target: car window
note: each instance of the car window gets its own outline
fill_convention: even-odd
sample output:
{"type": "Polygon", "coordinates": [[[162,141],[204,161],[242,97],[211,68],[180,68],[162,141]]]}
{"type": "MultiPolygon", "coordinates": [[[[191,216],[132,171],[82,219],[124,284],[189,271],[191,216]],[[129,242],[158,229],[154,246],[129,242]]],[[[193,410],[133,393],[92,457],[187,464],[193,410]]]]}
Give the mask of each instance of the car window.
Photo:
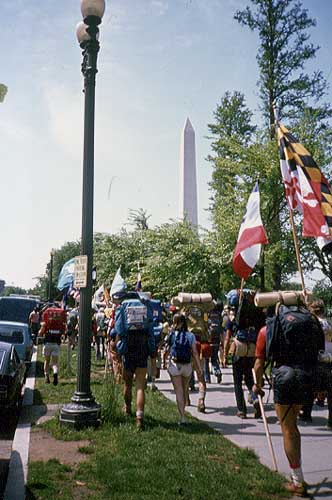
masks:
{"type": "Polygon", "coordinates": [[[16,297],[0,297],[0,320],[7,321],[12,321],[16,322],[29,323],[29,316],[32,311],[36,305],[38,308],[38,301],[16,297]]]}
{"type": "Polygon", "coordinates": [[[24,342],[24,338],[23,331],[18,329],[5,329],[1,328],[0,333],[0,341],[6,342],[12,344],[23,344],[24,342]]]}
{"type": "Polygon", "coordinates": [[[17,365],[18,365],[22,362],[21,361],[18,354],[16,350],[15,349],[14,353],[13,353],[16,364],[17,365]]]}
{"type": "Polygon", "coordinates": [[[5,352],[4,350],[0,350],[0,371],[2,370],[4,361],[5,359],[5,352]]]}

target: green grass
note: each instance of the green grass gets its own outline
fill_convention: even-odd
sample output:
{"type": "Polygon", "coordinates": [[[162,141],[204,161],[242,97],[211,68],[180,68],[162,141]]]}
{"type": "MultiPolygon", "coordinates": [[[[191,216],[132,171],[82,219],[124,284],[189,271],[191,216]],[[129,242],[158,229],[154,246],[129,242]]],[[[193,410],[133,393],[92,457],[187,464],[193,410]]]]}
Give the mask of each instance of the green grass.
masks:
{"type": "MultiPolygon", "coordinates": [[[[56,438],[66,440],[89,439],[91,444],[80,449],[86,459],[71,470],[54,461],[33,463],[29,465],[28,489],[35,499],[61,498],[61,500],[84,498],[88,500],[167,500],[172,499],[195,500],[275,500],[288,497],[282,487],[284,479],[261,465],[252,450],[240,449],[206,425],[190,417],[188,426],[179,428],[177,424],[178,414],[175,405],[158,393],[147,391],[146,406],[146,431],[137,433],[134,419],[121,416],[122,397],[119,388],[110,376],[101,384],[94,383],[92,389],[96,399],[104,405],[104,421],[100,428],[75,431],[59,425],[58,418],[45,423],[44,428],[56,438]]],[[[45,401],[50,391],[40,386],[40,393],[45,401]]],[[[98,376],[98,365],[94,365],[93,379],[98,376]]]]}

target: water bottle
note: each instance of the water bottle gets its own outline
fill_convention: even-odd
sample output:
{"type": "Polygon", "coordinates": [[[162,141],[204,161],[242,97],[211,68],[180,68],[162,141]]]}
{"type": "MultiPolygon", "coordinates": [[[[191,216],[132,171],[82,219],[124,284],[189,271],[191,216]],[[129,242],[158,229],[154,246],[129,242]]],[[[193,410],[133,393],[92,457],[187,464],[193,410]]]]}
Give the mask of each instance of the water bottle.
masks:
{"type": "Polygon", "coordinates": [[[318,361],[324,363],[332,363],[332,353],[326,351],[320,350],[318,356],[318,361]]]}

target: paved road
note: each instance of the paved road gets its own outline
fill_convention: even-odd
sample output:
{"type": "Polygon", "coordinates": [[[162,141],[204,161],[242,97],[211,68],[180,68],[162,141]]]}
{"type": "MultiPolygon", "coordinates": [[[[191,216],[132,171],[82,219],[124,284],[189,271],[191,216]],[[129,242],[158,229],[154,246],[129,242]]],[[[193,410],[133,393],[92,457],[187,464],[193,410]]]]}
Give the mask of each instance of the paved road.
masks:
{"type": "MultiPolygon", "coordinates": [[[[265,435],[263,421],[253,419],[253,407],[248,404],[248,419],[242,420],[236,416],[235,400],[231,368],[223,369],[223,381],[221,385],[216,383],[208,384],[208,390],[206,400],[207,409],[205,414],[198,413],[195,406],[198,398],[198,392],[190,393],[191,405],[188,410],[192,415],[207,423],[220,432],[227,438],[239,446],[253,448],[262,463],[272,469],[272,460],[269,452],[265,435]]],[[[306,481],[311,485],[310,492],[315,499],[332,500],[332,431],[326,427],[327,411],[326,405],[325,408],[314,407],[312,425],[299,423],[300,430],[302,437],[302,452],[303,468],[306,481]]],[[[272,404],[267,404],[266,412],[279,472],[289,477],[289,469],[283,449],[281,431],[272,404]]],[[[167,372],[163,370],[160,379],[157,384],[159,389],[165,396],[174,401],[175,397],[167,372]]],[[[272,393],[269,399],[272,403],[272,393]]],[[[212,375],[212,379],[216,380],[212,375]]]]}

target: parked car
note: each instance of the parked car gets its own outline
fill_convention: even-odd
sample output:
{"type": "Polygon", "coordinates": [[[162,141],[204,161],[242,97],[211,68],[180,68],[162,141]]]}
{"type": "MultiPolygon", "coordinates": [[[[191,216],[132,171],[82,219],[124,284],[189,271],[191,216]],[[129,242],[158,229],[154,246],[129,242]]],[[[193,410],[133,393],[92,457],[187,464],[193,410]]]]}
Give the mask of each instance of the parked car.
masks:
{"type": "Polygon", "coordinates": [[[32,352],[33,348],[33,342],[30,333],[28,324],[16,322],[6,321],[0,321],[0,342],[6,342],[10,344],[15,346],[18,355],[20,359],[28,365],[31,361],[32,352]]]}
{"type": "Polygon", "coordinates": [[[6,342],[0,342],[0,408],[18,408],[21,398],[21,394],[25,373],[25,364],[19,357],[16,351],[15,346],[6,342]]]}

